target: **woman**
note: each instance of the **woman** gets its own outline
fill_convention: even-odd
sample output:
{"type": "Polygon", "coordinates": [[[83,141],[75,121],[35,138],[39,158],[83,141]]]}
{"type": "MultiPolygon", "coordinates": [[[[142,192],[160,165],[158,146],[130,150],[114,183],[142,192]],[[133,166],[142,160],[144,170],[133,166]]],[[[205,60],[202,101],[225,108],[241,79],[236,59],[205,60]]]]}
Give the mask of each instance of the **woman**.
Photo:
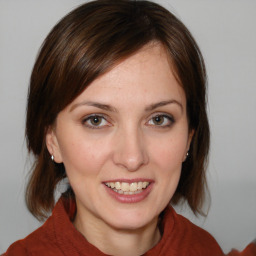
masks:
{"type": "Polygon", "coordinates": [[[175,17],[161,6],[147,1],[109,0],[100,0],[85,4],[70,13],[56,25],[45,40],[32,72],[28,98],[26,130],[28,148],[36,157],[27,189],[26,199],[29,210],[40,220],[45,219],[52,213],[43,226],[24,239],[17,242],[10,246],[5,255],[211,255],[218,256],[223,254],[219,246],[212,236],[176,213],[169,203],[176,204],[182,201],[186,201],[194,213],[202,214],[202,206],[206,187],[205,170],[209,146],[209,129],[206,111],[206,77],[204,63],[198,46],[185,26],[175,17]],[[68,180],[69,185],[56,204],[54,196],[58,185],[64,179],[68,180]]]}

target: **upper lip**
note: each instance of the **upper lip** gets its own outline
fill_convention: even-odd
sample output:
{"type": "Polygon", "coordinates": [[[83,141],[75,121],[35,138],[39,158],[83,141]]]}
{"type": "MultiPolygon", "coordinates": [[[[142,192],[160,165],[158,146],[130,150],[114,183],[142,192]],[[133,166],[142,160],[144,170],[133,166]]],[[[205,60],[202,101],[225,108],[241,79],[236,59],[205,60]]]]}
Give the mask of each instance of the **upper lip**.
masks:
{"type": "Polygon", "coordinates": [[[102,183],[119,182],[133,183],[136,182],[147,182],[152,183],[153,181],[152,179],[144,178],[136,178],[134,179],[114,179],[102,181],[104,182],[102,183]]]}

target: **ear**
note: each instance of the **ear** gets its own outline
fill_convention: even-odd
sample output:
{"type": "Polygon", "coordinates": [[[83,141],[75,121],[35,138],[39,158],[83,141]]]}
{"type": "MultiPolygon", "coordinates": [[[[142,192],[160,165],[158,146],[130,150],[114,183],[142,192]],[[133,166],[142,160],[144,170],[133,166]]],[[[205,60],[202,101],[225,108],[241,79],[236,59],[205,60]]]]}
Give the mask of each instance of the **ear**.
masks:
{"type": "Polygon", "coordinates": [[[195,130],[193,129],[189,132],[188,136],[187,145],[185,154],[183,159],[183,163],[185,161],[188,155],[187,155],[189,151],[191,142],[193,138],[195,130]]]}
{"type": "Polygon", "coordinates": [[[58,141],[53,127],[49,127],[46,134],[46,145],[50,155],[52,155],[54,157],[54,161],[57,163],[63,163],[61,153],[58,141]]]}
{"type": "Polygon", "coordinates": [[[189,151],[190,145],[194,135],[195,131],[193,128],[189,133],[188,137],[187,150],[188,151],[189,151]]]}

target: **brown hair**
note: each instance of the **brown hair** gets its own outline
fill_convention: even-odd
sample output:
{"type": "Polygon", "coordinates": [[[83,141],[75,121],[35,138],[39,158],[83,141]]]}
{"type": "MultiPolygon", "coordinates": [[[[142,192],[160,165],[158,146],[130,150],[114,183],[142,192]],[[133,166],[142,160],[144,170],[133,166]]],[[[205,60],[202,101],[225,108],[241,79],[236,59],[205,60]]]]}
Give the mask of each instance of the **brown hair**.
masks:
{"type": "MultiPolygon", "coordinates": [[[[75,99],[94,79],[111,69],[118,61],[131,55],[148,43],[154,41],[160,42],[166,49],[175,71],[178,80],[185,91],[187,102],[187,112],[190,130],[194,129],[195,133],[191,144],[189,158],[183,163],[181,177],[176,191],[172,199],[172,203],[178,203],[182,199],[186,200],[194,213],[200,213],[204,197],[206,185],[205,171],[209,147],[209,129],[206,111],[206,74],[203,59],[197,44],[185,26],[171,13],[156,3],[145,1],[121,0],[99,0],[84,4],[67,15],[54,27],[45,40],[38,56],[32,72],[28,96],[26,128],[26,134],[28,150],[34,154],[36,158],[26,190],[26,202],[31,213],[39,219],[43,219],[52,209],[55,203],[54,194],[56,186],[65,176],[65,169],[63,165],[52,162],[46,146],[45,139],[47,130],[54,122],[59,112],[75,99]]],[[[73,197],[72,189],[68,189],[66,195],[73,197]]]]}

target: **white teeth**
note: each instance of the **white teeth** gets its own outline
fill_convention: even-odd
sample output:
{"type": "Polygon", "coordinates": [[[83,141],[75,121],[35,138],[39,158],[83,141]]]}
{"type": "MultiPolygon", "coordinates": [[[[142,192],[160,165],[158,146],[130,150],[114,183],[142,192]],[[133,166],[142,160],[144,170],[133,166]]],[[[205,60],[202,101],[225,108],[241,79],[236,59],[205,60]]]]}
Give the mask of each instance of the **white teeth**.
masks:
{"type": "Polygon", "coordinates": [[[121,184],[121,190],[125,192],[128,192],[130,189],[130,187],[128,183],[124,182],[121,184]]]}
{"type": "Polygon", "coordinates": [[[138,182],[137,190],[138,189],[142,189],[142,185],[143,183],[142,182],[138,182]]]}
{"type": "Polygon", "coordinates": [[[143,182],[142,187],[142,188],[146,188],[148,186],[148,182],[143,182]]]}
{"type": "Polygon", "coordinates": [[[137,183],[133,182],[135,183],[131,183],[130,186],[130,191],[133,192],[137,191],[137,187],[138,187],[137,183]]]}
{"type": "Polygon", "coordinates": [[[149,182],[143,181],[145,182],[134,182],[130,183],[124,182],[109,182],[105,183],[105,185],[112,189],[116,192],[122,194],[130,195],[139,193],[149,185],[149,182]]]}
{"type": "Polygon", "coordinates": [[[121,183],[119,182],[115,182],[115,184],[114,184],[116,189],[119,189],[117,190],[121,189],[121,183]]]}

